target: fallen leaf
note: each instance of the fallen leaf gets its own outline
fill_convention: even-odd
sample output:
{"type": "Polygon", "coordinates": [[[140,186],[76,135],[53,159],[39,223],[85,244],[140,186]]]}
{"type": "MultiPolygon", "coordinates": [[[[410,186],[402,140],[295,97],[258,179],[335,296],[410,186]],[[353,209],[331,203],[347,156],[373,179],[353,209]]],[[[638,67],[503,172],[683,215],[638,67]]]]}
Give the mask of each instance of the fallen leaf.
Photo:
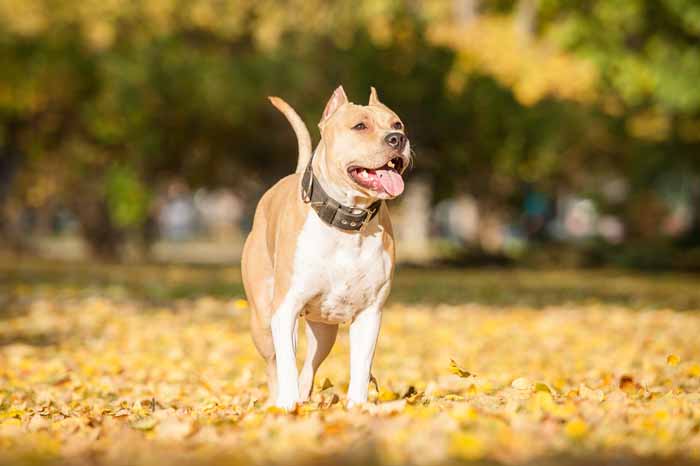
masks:
{"type": "Polygon", "coordinates": [[[469,377],[475,375],[470,372],[463,369],[458,365],[454,359],[450,359],[450,364],[449,368],[452,373],[457,375],[460,377],[464,378],[469,377]]]}
{"type": "Polygon", "coordinates": [[[158,423],[157,419],[150,417],[144,417],[146,418],[141,418],[134,421],[129,424],[133,429],[145,431],[153,429],[158,423]]]}
{"type": "Polygon", "coordinates": [[[459,432],[452,436],[450,444],[450,451],[453,456],[460,459],[470,461],[477,460],[483,458],[485,451],[485,446],[482,440],[478,437],[471,433],[459,432]]]}
{"type": "Polygon", "coordinates": [[[512,381],[511,386],[512,388],[520,390],[530,390],[532,387],[532,383],[528,378],[524,377],[519,377],[512,381]]]}
{"type": "Polygon", "coordinates": [[[191,419],[179,419],[176,417],[172,416],[158,422],[156,430],[156,437],[163,440],[181,440],[191,435],[195,432],[195,425],[191,419]]]}
{"type": "Polygon", "coordinates": [[[542,382],[536,382],[534,386],[534,391],[537,392],[546,392],[550,394],[554,393],[553,392],[551,388],[546,383],[542,382]]]}
{"type": "Polygon", "coordinates": [[[333,387],[333,385],[329,379],[330,378],[325,378],[320,388],[320,391],[324,391],[328,389],[333,387]]]}
{"type": "Polygon", "coordinates": [[[589,429],[587,423],[580,418],[576,418],[567,422],[564,430],[567,436],[573,439],[579,439],[583,437],[587,434],[589,429]]]}

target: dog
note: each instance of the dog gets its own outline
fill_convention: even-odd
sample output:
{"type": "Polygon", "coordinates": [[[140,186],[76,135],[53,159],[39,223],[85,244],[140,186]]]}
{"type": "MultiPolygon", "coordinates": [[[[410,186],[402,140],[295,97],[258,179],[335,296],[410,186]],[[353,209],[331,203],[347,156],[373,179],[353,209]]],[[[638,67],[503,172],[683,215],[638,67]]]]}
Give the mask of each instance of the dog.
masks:
{"type": "Polygon", "coordinates": [[[245,242],[242,257],[242,278],[251,313],[251,330],[255,345],[266,362],[270,400],[279,408],[290,411],[310,397],[316,372],[335,342],[339,324],[349,322],[350,353],[350,381],[347,396],[347,407],[360,405],[367,402],[371,368],[380,327],[382,308],[390,292],[395,262],[394,239],[389,213],[384,201],[400,196],[404,188],[403,174],[411,161],[411,149],[401,119],[379,100],[376,91],[372,86],[368,106],[350,103],[343,88],[339,86],[329,99],[319,124],[321,139],[313,154],[309,131],[294,109],[279,97],[269,97],[272,104],[285,115],[296,135],[298,144],[298,161],[295,173],[282,179],[263,195],[256,209],[252,229],[245,242]],[[297,321],[302,318],[306,321],[307,355],[300,374],[296,365],[297,321]]]}

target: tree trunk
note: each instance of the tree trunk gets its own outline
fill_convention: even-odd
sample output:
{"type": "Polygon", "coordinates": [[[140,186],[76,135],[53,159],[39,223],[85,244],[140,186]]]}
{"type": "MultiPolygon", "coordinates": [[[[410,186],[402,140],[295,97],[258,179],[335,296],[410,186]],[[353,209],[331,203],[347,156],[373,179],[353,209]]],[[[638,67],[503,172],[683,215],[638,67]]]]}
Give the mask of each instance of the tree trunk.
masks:
{"type": "Polygon", "coordinates": [[[453,10],[456,20],[459,25],[465,26],[473,22],[476,18],[478,14],[478,8],[479,0],[453,0],[453,10]]]}
{"type": "Polygon", "coordinates": [[[4,132],[5,134],[5,144],[0,147],[0,242],[5,245],[14,250],[23,251],[28,249],[25,237],[19,229],[18,215],[20,212],[16,209],[12,209],[10,205],[11,191],[14,179],[18,171],[22,160],[22,156],[17,144],[17,136],[20,126],[19,121],[11,121],[5,124],[4,132]]]}
{"type": "Polygon", "coordinates": [[[396,228],[397,237],[401,242],[399,253],[400,260],[417,263],[423,263],[431,260],[430,237],[430,227],[432,192],[430,183],[424,179],[415,179],[407,183],[406,191],[403,195],[397,217],[396,228]]]}
{"type": "Polygon", "coordinates": [[[538,0],[520,0],[517,7],[516,20],[517,28],[523,40],[529,41],[532,37],[535,31],[536,26],[536,18],[537,14],[538,0]]]}
{"type": "Polygon", "coordinates": [[[76,210],[80,223],[83,238],[87,243],[92,254],[96,259],[107,262],[117,262],[121,260],[125,237],[124,233],[113,223],[110,217],[107,204],[104,199],[94,199],[87,201],[83,201],[76,210]]]}

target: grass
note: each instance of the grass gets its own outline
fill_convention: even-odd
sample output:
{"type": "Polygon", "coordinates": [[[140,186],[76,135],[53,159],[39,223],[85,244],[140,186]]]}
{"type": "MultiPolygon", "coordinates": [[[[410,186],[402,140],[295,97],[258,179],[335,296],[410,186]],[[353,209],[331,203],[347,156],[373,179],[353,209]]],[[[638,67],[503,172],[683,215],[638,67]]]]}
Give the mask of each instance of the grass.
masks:
{"type": "MultiPolygon", "coordinates": [[[[474,303],[497,306],[521,305],[539,307],[551,305],[597,303],[624,305],[635,309],[646,308],[667,308],[679,310],[700,309],[700,288],[697,275],[664,272],[654,273],[643,273],[609,269],[590,270],[516,269],[503,269],[495,268],[473,269],[398,267],[389,303],[418,304],[453,304],[474,303]]],[[[129,297],[158,302],[207,296],[224,299],[243,297],[244,293],[238,266],[195,265],[114,265],[52,262],[32,260],[13,264],[8,261],[0,265],[0,299],[9,299],[19,291],[31,289],[35,293],[47,292],[80,295],[98,294],[114,298],[129,297]]]]}

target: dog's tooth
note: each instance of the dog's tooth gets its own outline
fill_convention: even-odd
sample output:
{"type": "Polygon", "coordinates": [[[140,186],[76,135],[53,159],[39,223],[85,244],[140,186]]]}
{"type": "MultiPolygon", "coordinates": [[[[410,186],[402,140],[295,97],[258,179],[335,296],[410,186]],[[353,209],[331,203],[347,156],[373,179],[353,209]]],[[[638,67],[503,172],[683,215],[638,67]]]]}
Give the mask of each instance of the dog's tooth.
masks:
{"type": "Polygon", "coordinates": [[[390,160],[387,165],[391,168],[395,168],[395,164],[394,164],[393,160],[390,160]]]}

